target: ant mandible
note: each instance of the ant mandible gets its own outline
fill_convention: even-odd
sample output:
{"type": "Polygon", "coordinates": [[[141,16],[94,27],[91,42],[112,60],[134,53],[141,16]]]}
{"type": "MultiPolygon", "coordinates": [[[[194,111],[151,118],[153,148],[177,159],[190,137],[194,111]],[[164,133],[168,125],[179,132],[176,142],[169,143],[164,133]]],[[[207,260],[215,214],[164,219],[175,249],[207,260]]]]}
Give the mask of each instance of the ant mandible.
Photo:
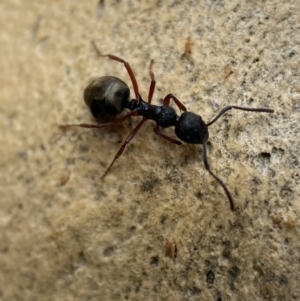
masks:
{"type": "Polygon", "coordinates": [[[130,90],[126,83],[116,77],[110,76],[99,77],[93,80],[84,90],[84,101],[97,121],[105,117],[110,117],[118,115],[127,107],[131,112],[121,117],[109,122],[93,124],[88,124],[87,123],[62,125],[63,128],[73,127],[94,128],[103,128],[120,123],[132,116],[142,116],[141,120],[130,133],[123,143],[109,166],[101,177],[102,181],[110,170],[114,163],[122,154],[124,150],[140,129],[146,120],[150,119],[156,122],[154,129],[155,133],[170,142],[178,145],[182,145],[182,141],[191,144],[203,144],[203,161],[206,169],[223,188],[229,201],[231,210],[235,210],[234,201],[227,187],[221,179],[211,171],[207,156],[207,141],[209,136],[208,127],[220,118],[227,111],[233,109],[247,111],[273,113],[274,110],[266,108],[251,108],[236,106],[225,106],[216,117],[208,123],[204,122],[200,115],[187,111],[186,107],[172,94],[169,94],[164,97],[162,106],[152,105],[151,103],[156,83],[154,74],[151,70],[153,62],[151,60],[149,73],[151,80],[148,96],[148,102],[144,101],[139,93],[138,85],[130,64],[121,58],[111,54],[103,55],[92,40],[92,45],[99,56],[106,56],[113,60],[124,64],[132,83],[135,95],[135,99],[130,99],[130,90]],[[161,132],[161,128],[165,128],[175,126],[175,134],[181,141],[175,139],[161,132]],[[183,113],[179,117],[173,108],[169,106],[171,98],[183,113]]]}

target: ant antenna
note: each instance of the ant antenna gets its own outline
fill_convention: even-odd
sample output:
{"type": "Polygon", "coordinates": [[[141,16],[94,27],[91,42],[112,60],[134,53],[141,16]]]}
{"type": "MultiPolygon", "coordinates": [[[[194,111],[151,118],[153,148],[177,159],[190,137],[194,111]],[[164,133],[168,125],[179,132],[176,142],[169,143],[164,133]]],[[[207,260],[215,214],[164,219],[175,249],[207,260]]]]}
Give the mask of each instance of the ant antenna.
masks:
{"type": "Polygon", "coordinates": [[[229,110],[233,109],[232,108],[245,111],[251,111],[273,113],[274,111],[275,110],[264,108],[249,108],[237,106],[226,106],[226,107],[221,110],[221,111],[213,120],[206,124],[207,128],[209,126],[219,119],[223,114],[229,110]]]}
{"type": "Polygon", "coordinates": [[[230,203],[231,210],[234,211],[235,209],[235,207],[233,199],[228,189],[222,180],[211,171],[210,168],[207,157],[207,145],[206,141],[203,141],[203,161],[206,169],[215,179],[223,188],[227,196],[230,203]]]}

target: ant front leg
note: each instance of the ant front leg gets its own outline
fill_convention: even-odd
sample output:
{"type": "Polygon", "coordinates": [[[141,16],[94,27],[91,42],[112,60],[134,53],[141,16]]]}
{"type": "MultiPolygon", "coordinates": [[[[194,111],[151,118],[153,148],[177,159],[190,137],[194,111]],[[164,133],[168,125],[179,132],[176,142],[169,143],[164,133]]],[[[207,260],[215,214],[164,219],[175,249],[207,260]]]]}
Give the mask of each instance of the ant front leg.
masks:
{"type": "Polygon", "coordinates": [[[165,106],[169,106],[170,104],[170,99],[173,99],[175,103],[181,111],[185,112],[186,111],[187,111],[186,107],[172,94],[167,94],[169,95],[166,95],[163,101],[163,105],[165,106]]]}
{"type": "Polygon", "coordinates": [[[153,130],[154,130],[155,133],[163,138],[168,141],[175,144],[180,145],[182,144],[182,142],[178,140],[177,140],[174,138],[164,134],[160,131],[160,128],[158,124],[156,124],[156,125],[153,130]]]}
{"type": "MultiPolygon", "coordinates": [[[[165,106],[169,106],[170,104],[170,99],[173,99],[175,103],[181,111],[187,111],[186,107],[172,94],[167,94],[169,95],[166,95],[163,101],[163,105],[165,106]]],[[[180,145],[182,144],[182,142],[176,139],[162,133],[158,124],[155,125],[154,131],[155,133],[163,138],[168,141],[175,144],[180,145]]],[[[151,74],[150,75],[151,77],[151,74]]]]}
{"type": "Polygon", "coordinates": [[[236,106],[226,106],[226,107],[221,110],[221,111],[213,120],[206,124],[206,126],[209,126],[219,119],[223,114],[229,110],[234,109],[232,108],[239,110],[247,111],[260,112],[273,113],[274,111],[274,110],[266,108],[251,108],[236,106]]]}
{"type": "Polygon", "coordinates": [[[121,58],[111,54],[102,54],[96,45],[94,41],[91,41],[92,45],[96,52],[99,56],[106,56],[113,60],[123,63],[130,77],[131,81],[132,82],[136,98],[138,101],[140,98],[140,96],[137,82],[135,76],[129,63],[121,58]]]}
{"type": "Polygon", "coordinates": [[[106,170],[102,176],[101,178],[103,181],[106,175],[107,175],[114,163],[122,154],[125,148],[130,142],[134,137],[142,126],[143,124],[147,119],[145,118],[143,118],[133,130],[126,139],[120,148],[115,156],[115,157],[112,162],[106,170]]]}

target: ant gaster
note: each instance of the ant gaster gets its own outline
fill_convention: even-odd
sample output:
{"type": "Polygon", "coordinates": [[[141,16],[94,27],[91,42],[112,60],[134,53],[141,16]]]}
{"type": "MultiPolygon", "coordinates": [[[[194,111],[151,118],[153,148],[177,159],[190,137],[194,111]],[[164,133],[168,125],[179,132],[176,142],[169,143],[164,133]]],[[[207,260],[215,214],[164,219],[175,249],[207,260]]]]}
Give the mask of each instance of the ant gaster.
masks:
{"type": "Polygon", "coordinates": [[[84,123],[80,124],[71,124],[61,126],[64,128],[76,126],[87,128],[103,128],[120,123],[132,116],[142,116],[142,118],[123,143],[109,166],[101,177],[102,180],[107,175],[114,163],[122,154],[124,150],[140,129],[145,121],[149,119],[156,122],[154,129],[155,133],[170,142],[179,145],[183,141],[190,144],[203,144],[203,161],[206,169],[224,189],[230,204],[231,210],[235,209],[234,201],[227,187],[221,179],[211,171],[207,156],[207,141],[209,136],[208,127],[220,118],[227,111],[233,109],[248,111],[272,113],[275,111],[267,108],[251,108],[236,106],[227,106],[221,110],[219,114],[214,119],[208,123],[204,122],[200,115],[187,111],[186,107],[172,94],[169,94],[164,97],[162,106],[152,105],[151,103],[156,83],[154,74],[151,70],[153,62],[151,60],[149,73],[151,80],[147,102],[142,99],[139,93],[138,85],[134,74],[129,63],[119,57],[109,54],[103,55],[99,50],[94,42],[91,42],[98,56],[106,56],[115,61],[123,63],[128,73],[132,83],[135,95],[135,99],[129,99],[130,91],[126,83],[118,78],[111,76],[107,76],[96,78],[88,85],[84,91],[84,101],[97,121],[105,117],[115,116],[119,114],[127,107],[131,112],[121,117],[105,123],[89,124],[84,123]],[[165,128],[175,126],[175,134],[181,141],[164,134],[161,132],[161,128],[165,128]],[[169,106],[171,98],[183,113],[179,116],[174,109],[169,106]]]}

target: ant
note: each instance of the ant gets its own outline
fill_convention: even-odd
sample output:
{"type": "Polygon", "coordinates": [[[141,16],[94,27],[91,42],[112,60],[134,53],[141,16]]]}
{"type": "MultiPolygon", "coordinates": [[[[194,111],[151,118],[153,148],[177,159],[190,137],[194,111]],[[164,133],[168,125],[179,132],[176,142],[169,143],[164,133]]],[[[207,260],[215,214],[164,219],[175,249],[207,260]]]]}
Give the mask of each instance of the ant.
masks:
{"type": "Polygon", "coordinates": [[[233,199],[227,187],[221,179],[211,171],[207,156],[207,141],[209,136],[208,127],[218,120],[226,111],[233,109],[247,111],[273,113],[274,110],[266,108],[250,108],[230,105],[223,108],[220,112],[212,121],[205,123],[202,119],[200,115],[187,111],[186,107],[172,94],[166,95],[163,100],[163,105],[159,106],[151,104],[152,99],[156,83],[154,74],[151,70],[153,64],[153,60],[151,60],[149,73],[151,80],[148,96],[148,102],[144,101],[139,93],[138,85],[130,64],[121,58],[111,54],[102,54],[92,40],[92,45],[99,56],[106,57],[118,62],[123,63],[131,80],[136,98],[130,100],[130,90],[126,83],[114,76],[106,76],[97,78],[90,82],[84,91],[84,101],[89,108],[93,116],[98,120],[109,117],[113,117],[119,114],[127,107],[131,112],[121,117],[105,123],[89,124],[83,123],[62,125],[62,128],[74,127],[93,128],[99,129],[120,123],[132,116],[142,116],[142,118],[124,141],[111,163],[104,173],[101,178],[103,180],[110,170],[115,162],[122,154],[125,148],[135,136],[147,119],[154,120],[156,124],[153,129],[155,133],[170,142],[178,145],[182,145],[182,141],[191,144],[203,144],[203,160],[205,168],[210,174],[222,187],[229,201],[231,210],[234,211],[235,207],[233,199]],[[161,128],[166,128],[175,126],[175,134],[181,141],[180,141],[161,132],[161,128]],[[170,100],[173,100],[182,113],[181,115],[177,115],[176,111],[170,106],[170,100]]]}

